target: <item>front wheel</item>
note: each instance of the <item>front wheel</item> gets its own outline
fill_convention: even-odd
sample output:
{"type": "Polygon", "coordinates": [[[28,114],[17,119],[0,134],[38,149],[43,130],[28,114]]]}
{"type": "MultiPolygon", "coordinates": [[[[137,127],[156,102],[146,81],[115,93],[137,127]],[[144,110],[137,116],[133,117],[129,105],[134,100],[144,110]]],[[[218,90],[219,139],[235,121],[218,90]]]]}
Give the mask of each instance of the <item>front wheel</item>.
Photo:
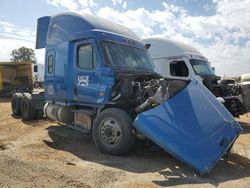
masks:
{"type": "Polygon", "coordinates": [[[135,136],[132,129],[132,120],[128,114],[124,111],[119,109],[114,108],[110,108],[102,111],[97,117],[94,122],[93,127],[92,135],[95,143],[101,152],[112,155],[121,155],[126,153],[132,148],[135,138],[135,136]]]}

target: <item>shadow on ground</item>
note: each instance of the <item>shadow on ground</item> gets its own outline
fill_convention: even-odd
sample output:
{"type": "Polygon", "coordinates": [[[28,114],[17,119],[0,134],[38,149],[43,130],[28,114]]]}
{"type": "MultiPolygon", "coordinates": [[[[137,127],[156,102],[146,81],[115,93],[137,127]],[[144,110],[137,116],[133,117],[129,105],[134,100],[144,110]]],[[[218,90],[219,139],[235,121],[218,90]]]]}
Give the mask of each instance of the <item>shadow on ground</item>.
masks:
{"type": "Polygon", "coordinates": [[[162,150],[156,147],[146,147],[144,143],[140,142],[136,143],[131,153],[126,156],[118,157],[107,155],[100,153],[95,146],[91,137],[63,126],[50,126],[48,129],[48,133],[52,141],[43,140],[50,147],[55,149],[69,152],[75,155],[85,161],[89,161],[112,167],[135,173],[141,173],[156,172],[165,177],[163,181],[156,180],[152,180],[153,183],[160,186],[169,186],[189,184],[199,184],[208,183],[216,186],[223,182],[234,180],[250,176],[250,163],[248,159],[242,156],[235,154],[230,154],[229,157],[220,161],[209,175],[202,177],[195,174],[191,169],[184,165],[162,150]]]}
{"type": "Polygon", "coordinates": [[[217,186],[221,183],[233,180],[235,180],[250,176],[250,163],[248,158],[233,153],[231,154],[230,154],[228,158],[222,159],[212,171],[211,173],[207,175],[202,177],[200,176],[192,175],[188,172],[183,172],[182,169],[179,169],[175,167],[168,169],[170,170],[158,172],[166,178],[166,180],[160,181],[152,181],[156,184],[160,186],[172,186],[176,185],[193,184],[203,184],[208,183],[217,186]]]}
{"type": "Polygon", "coordinates": [[[10,103],[11,99],[9,98],[0,97],[0,103],[10,103]]]}
{"type": "Polygon", "coordinates": [[[23,117],[11,114],[12,118],[16,119],[20,119],[22,122],[23,123],[26,125],[34,127],[36,126],[40,126],[41,124],[42,123],[46,121],[51,121],[49,120],[45,117],[39,118],[40,119],[29,120],[25,120],[21,118],[23,117]]]}

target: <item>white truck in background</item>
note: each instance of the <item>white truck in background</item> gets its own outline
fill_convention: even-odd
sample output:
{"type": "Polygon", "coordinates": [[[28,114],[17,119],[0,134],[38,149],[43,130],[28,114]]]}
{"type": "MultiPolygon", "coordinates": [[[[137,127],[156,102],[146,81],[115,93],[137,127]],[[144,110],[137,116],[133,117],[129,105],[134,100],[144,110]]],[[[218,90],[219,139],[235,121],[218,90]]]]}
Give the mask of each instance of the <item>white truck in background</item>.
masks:
{"type": "Polygon", "coordinates": [[[44,67],[45,69],[44,64],[39,64],[39,63],[37,64],[33,64],[32,67],[33,79],[34,87],[37,88],[41,88],[43,87],[44,79],[44,74],[45,72],[44,67]]]}
{"type": "Polygon", "coordinates": [[[245,102],[247,107],[248,107],[248,111],[250,111],[250,73],[246,74],[242,74],[241,77],[240,84],[242,88],[242,98],[245,102]]]}
{"type": "Polygon", "coordinates": [[[151,37],[142,39],[145,46],[148,49],[153,61],[155,67],[155,71],[167,78],[180,79],[188,80],[194,77],[198,78],[217,98],[220,102],[221,101],[233,116],[237,117],[244,114],[248,111],[249,107],[247,102],[242,97],[242,89],[240,85],[228,86],[228,85],[217,83],[221,78],[215,74],[214,69],[210,64],[207,58],[201,54],[198,50],[193,47],[188,45],[181,42],[171,40],[159,37],[151,37]]]}
{"type": "Polygon", "coordinates": [[[198,77],[198,79],[202,81],[202,75],[215,75],[213,68],[210,66],[210,62],[208,62],[208,59],[204,56],[197,50],[193,47],[186,44],[180,42],[157,37],[157,38],[151,37],[153,38],[148,38],[142,39],[142,40],[146,46],[148,44],[150,54],[153,60],[155,66],[156,72],[164,76],[169,78],[190,79],[193,77],[198,77]]]}

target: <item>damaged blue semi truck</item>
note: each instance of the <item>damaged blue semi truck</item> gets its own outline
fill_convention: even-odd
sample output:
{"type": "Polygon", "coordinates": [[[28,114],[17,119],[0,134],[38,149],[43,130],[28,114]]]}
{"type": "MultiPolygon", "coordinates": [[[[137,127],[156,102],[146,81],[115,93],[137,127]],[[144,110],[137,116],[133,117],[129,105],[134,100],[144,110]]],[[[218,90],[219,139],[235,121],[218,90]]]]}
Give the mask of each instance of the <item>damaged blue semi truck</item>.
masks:
{"type": "Polygon", "coordinates": [[[74,13],[64,13],[49,17],[38,18],[36,48],[45,48],[45,93],[34,94],[28,93],[15,93],[12,97],[12,111],[14,115],[20,115],[27,120],[36,118],[44,113],[47,118],[57,121],[84,132],[92,135],[95,143],[101,152],[113,155],[121,155],[127,153],[133,145],[135,138],[139,135],[151,140],[165,150],[183,162],[192,167],[200,174],[208,174],[222,156],[229,151],[242,129],[222,104],[217,101],[213,94],[196,79],[188,80],[181,80],[165,78],[156,73],[147,50],[137,36],[130,30],[122,26],[94,16],[86,15],[82,16],[74,13]]]}

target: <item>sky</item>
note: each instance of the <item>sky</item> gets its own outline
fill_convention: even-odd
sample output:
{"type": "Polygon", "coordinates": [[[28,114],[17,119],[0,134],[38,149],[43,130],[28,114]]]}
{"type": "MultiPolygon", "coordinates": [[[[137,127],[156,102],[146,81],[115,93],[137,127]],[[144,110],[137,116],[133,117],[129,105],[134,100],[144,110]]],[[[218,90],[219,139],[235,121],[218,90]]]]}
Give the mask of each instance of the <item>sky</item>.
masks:
{"type": "MultiPolygon", "coordinates": [[[[36,22],[39,17],[57,14],[66,11],[73,11],[82,14],[92,14],[126,26],[136,33],[140,38],[152,36],[158,36],[183,42],[192,46],[199,50],[202,54],[208,58],[215,70],[217,75],[224,76],[239,76],[243,73],[250,73],[250,0],[150,0],[0,0],[0,61],[9,61],[11,51],[23,46],[35,49],[36,26],[36,22]]],[[[44,63],[44,49],[36,50],[35,51],[39,63],[44,63]]]]}

